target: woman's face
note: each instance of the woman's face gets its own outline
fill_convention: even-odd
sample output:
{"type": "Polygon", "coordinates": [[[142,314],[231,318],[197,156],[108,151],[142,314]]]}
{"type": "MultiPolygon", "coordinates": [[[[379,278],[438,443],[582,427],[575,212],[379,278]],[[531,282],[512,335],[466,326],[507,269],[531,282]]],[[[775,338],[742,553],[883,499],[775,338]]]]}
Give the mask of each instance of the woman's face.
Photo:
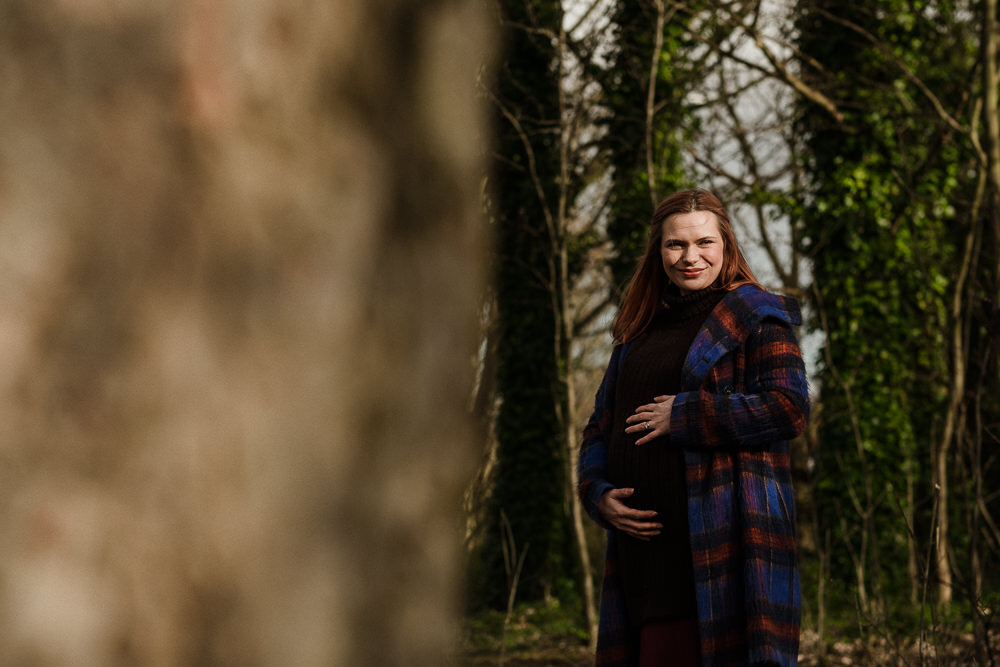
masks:
{"type": "Polygon", "coordinates": [[[703,289],[712,285],[718,277],[722,269],[724,254],[724,245],[716,216],[708,211],[696,211],[690,213],[678,214],[670,217],[663,222],[661,253],[664,271],[671,282],[677,286],[683,294],[703,289]]]}

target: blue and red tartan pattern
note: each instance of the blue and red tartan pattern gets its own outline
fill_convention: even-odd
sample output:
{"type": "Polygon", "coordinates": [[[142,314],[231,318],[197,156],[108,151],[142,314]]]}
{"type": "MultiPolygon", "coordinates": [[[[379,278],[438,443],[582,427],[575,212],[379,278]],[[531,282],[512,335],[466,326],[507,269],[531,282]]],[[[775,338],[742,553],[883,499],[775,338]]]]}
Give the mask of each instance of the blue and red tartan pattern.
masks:
{"type": "MultiPolygon", "coordinates": [[[[805,369],[793,328],[802,322],[797,302],[746,285],[727,294],[709,316],[688,353],[682,375],[682,390],[672,406],[670,446],[683,446],[686,464],[688,507],[703,666],[797,663],[800,603],[795,541],[795,518],[788,443],[805,429],[809,408],[805,369]]],[[[614,558],[616,533],[597,514],[597,500],[611,487],[606,472],[614,393],[621,362],[628,350],[628,344],[616,346],[595,400],[595,409],[585,429],[578,464],[580,497],[588,514],[609,531],[596,664],[603,667],[634,665],[636,661],[614,558]]]]}

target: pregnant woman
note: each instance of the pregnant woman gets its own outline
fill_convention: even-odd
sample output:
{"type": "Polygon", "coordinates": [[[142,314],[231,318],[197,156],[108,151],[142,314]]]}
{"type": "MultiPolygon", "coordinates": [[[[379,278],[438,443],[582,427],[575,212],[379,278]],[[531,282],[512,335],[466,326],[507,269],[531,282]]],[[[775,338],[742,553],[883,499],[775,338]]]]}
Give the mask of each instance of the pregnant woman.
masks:
{"type": "Polygon", "coordinates": [[[615,347],[584,435],[579,461],[579,492],[588,514],[607,530],[608,539],[596,665],[794,665],[797,658],[800,608],[789,441],[804,430],[808,416],[808,396],[804,365],[793,327],[802,323],[798,306],[793,299],[768,293],[757,282],[738,245],[728,216],[720,201],[706,190],[686,190],[667,197],[653,214],[646,250],[625,294],[613,328],[615,347]]]}

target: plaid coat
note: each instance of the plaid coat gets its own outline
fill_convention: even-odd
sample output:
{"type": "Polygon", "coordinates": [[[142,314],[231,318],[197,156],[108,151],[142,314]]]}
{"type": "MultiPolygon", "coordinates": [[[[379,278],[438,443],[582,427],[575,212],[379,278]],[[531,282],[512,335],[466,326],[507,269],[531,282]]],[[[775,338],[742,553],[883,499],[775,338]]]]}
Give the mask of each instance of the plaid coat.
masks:
{"type": "MultiPolygon", "coordinates": [[[[711,313],[689,349],[682,372],[682,390],[672,406],[669,446],[683,447],[686,466],[688,511],[703,666],[772,664],[794,665],[797,659],[800,601],[794,530],[795,522],[788,441],[805,430],[809,407],[804,365],[792,326],[802,323],[798,305],[790,298],[773,295],[748,285],[729,292],[711,313]]],[[[615,557],[616,532],[598,516],[597,503],[602,494],[614,486],[607,481],[606,469],[611,429],[625,426],[611,424],[618,371],[630,345],[617,345],[596,397],[595,409],[584,432],[579,459],[579,492],[587,513],[609,531],[596,665],[627,666],[636,664],[615,557]]]]}

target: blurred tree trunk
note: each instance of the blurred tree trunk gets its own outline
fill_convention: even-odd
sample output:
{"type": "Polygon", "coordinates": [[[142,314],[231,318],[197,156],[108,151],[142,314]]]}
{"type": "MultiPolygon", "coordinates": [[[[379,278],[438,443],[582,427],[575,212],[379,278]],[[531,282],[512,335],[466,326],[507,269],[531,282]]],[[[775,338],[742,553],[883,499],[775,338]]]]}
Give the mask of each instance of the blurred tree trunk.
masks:
{"type": "Polygon", "coordinates": [[[0,494],[0,662],[7,664],[441,665],[449,648],[458,595],[460,499],[475,449],[467,410],[484,252],[478,217],[482,119],[471,90],[490,34],[473,0],[301,1],[151,0],[12,0],[0,6],[0,322],[2,407],[0,494]]]}

